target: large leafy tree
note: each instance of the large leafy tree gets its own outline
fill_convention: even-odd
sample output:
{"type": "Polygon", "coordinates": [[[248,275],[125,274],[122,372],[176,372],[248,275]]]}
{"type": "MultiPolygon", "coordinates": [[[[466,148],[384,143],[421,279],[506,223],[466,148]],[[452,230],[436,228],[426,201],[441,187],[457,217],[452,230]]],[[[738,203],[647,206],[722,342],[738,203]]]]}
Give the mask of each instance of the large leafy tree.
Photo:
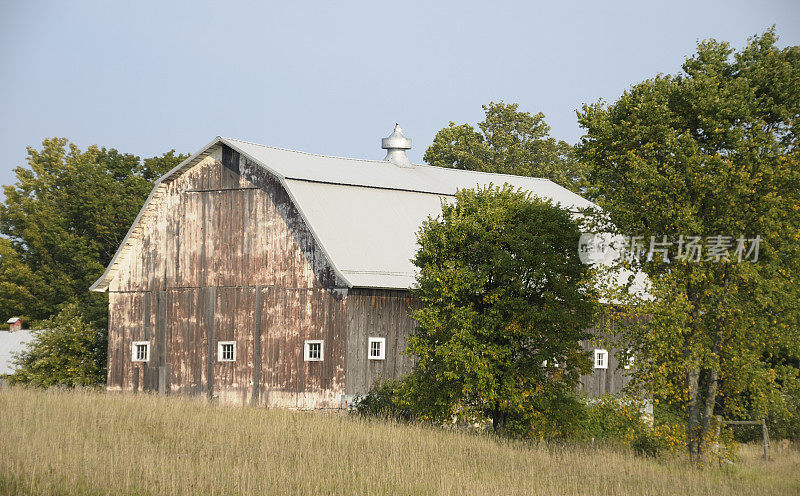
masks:
{"type": "Polygon", "coordinates": [[[431,165],[450,168],[546,178],[574,191],[578,191],[585,186],[583,166],[576,160],[571,145],[549,136],[550,128],[546,123],[542,113],[532,114],[520,111],[517,103],[507,104],[502,102],[482,106],[486,119],[478,124],[478,130],[468,124],[457,125],[453,122],[438,132],[424,156],[424,160],[431,165]]]}
{"type": "Polygon", "coordinates": [[[717,413],[732,417],[762,416],[781,402],[795,373],[791,369],[798,353],[798,322],[800,239],[800,157],[797,146],[800,129],[800,47],[778,48],[775,32],[768,31],[737,52],[726,43],[704,40],[676,75],[661,75],[634,86],[611,105],[600,103],[584,106],[578,118],[586,133],[577,151],[590,168],[591,195],[625,234],[642,236],[646,250],[650,241],[670,243],[668,264],[659,252],[648,262],[645,257],[640,265],[652,280],[654,299],[628,308],[645,315],[627,321],[645,324],[623,327],[623,336],[636,353],[636,382],[650,390],[657,400],[670,402],[685,413],[690,455],[701,454],[717,413]],[[690,236],[700,236],[706,251],[688,257],[690,236]],[[740,243],[750,256],[739,263],[740,243]],[[708,250],[718,246],[721,257],[708,250]],[[757,260],[753,248],[760,246],[757,260]]]}
{"type": "MultiPolygon", "coordinates": [[[[35,299],[29,302],[24,314],[34,319],[47,318],[57,313],[60,305],[70,301],[80,302],[86,309],[88,320],[104,323],[105,298],[90,294],[87,289],[103,272],[147,196],[155,179],[185,158],[171,151],[161,156],[142,161],[136,156],[93,146],[84,151],[62,138],[44,139],[41,149],[28,148],[28,167],[16,167],[17,184],[4,186],[5,200],[0,206],[0,233],[8,237],[16,254],[8,254],[8,262],[1,262],[0,266],[21,262],[31,274],[23,276],[34,281],[27,290],[35,299]]],[[[0,283],[13,284],[13,279],[4,277],[0,283]]],[[[17,308],[10,307],[2,310],[19,312],[17,308]]]]}
{"type": "Polygon", "coordinates": [[[87,289],[103,272],[145,200],[155,179],[186,158],[172,151],[143,161],[136,156],[94,146],[83,151],[63,138],[44,139],[41,149],[28,148],[28,166],[15,168],[17,183],[5,187],[5,200],[0,206],[0,232],[8,238],[0,239],[0,309],[6,316],[21,315],[33,321],[59,316],[57,321],[51,320],[40,323],[40,327],[59,324],[55,334],[42,335],[33,345],[23,364],[25,370],[16,380],[47,384],[52,379],[59,383],[76,384],[104,375],[93,372],[93,366],[105,363],[105,331],[107,327],[107,297],[91,293],[87,289]],[[64,357],[58,358],[67,349],[76,352],[67,370],[75,372],[73,379],[65,378],[69,371],[55,372],[64,357]]]}
{"type": "Polygon", "coordinates": [[[0,319],[5,319],[12,316],[18,316],[30,321],[30,311],[37,306],[38,302],[34,294],[41,285],[41,281],[35,275],[32,269],[22,261],[20,255],[14,248],[10,240],[0,237],[0,319]]]}
{"type": "Polygon", "coordinates": [[[580,262],[576,247],[581,232],[569,212],[506,186],[458,191],[454,203],[443,203],[441,216],[427,219],[418,234],[419,249],[413,261],[419,269],[418,288],[413,291],[422,306],[411,314],[419,325],[409,340],[408,351],[418,359],[406,385],[417,414],[430,420],[450,421],[454,416],[471,421],[491,420],[495,431],[526,434],[543,409],[568,399],[577,382],[579,372],[589,365],[578,341],[585,339],[594,314],[595,298],[588,267],[580,262]]]}

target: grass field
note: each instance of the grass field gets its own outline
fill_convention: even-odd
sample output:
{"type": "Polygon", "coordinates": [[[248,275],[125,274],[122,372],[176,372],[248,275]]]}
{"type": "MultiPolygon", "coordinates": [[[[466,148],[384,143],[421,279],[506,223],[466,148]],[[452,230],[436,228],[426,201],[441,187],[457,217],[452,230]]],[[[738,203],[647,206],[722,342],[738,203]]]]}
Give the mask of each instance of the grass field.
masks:
{"type": "Polygon", "coordinates": [[[636,457],[620,449],[534,445],[501,441],[483,435],[406,425],[397,425],[326,414],[209,405],[187,399],[113,395],[91,392],[49,392],[15,389],[0,391],[0,494],[16,495],[129,494],[209,495],[238,494],[366,494],[374,495],[437,494],[517,494],[746,495],[800,494],[800,451],[773,450],[773,461],[763,463],[758,446],[742,446],[737,465],[696,471],[679,459],[655,460],[636,457]]]}

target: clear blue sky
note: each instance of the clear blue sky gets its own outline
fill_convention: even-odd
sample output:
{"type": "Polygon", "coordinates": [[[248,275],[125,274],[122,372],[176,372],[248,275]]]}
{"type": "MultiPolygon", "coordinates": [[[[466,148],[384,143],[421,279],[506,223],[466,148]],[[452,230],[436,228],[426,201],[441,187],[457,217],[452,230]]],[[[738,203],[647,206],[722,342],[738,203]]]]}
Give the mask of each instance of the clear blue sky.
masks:
{"type": "Polygon", "coordinates": [[[435,133],[451,121],[477,123],[482,117],[481,105],[493,101],[519,102],[523,111],[544,112],[555,137],[574,143],[582,136],[574,113],[584,102],[614,101],[630,85],[660,73],[675,73],[700,39],[717,38],[741,47],[748,38],[776,24],[781,46],[800,44],[800,1],[612,1],[486,2],[461,1],[268,2],[30,1],[0,0],[0,145],[4,151],[0,165],[0,185],[14,182],[12,168],[25,164],[26,146],[39,146],[44,137],[65,136],[83,148],[92,143],[147,157],[172,149],[191,153],[218,135],[316,153],[363,158],[384,158],[379,139],[389,134],[396,121],[413,140],[412,161],[419,162],[435,133]]]}

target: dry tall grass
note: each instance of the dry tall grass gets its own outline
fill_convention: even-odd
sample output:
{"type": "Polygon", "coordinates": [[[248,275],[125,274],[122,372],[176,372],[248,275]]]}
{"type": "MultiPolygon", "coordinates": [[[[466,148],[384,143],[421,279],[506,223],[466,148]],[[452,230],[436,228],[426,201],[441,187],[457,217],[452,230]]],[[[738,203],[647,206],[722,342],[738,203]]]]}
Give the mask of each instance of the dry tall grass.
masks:
{"type": "Polygon", "coordinates": [[[486,436],[406,425],[394,425],[323,414],[208,405],[189,399],[113,395],[87,392],[48,392],[14,389],[0,392],[0,494],[170,494],[392,494],[549,494],[683,494],[800,494],[800,452],[773,450],[774,462],[760,462],[758,446],[744,448],[741,461],[734,467],[696,471],[679,460],[656,461],[609,449],[534,446],[496,440],[486,436]]]}

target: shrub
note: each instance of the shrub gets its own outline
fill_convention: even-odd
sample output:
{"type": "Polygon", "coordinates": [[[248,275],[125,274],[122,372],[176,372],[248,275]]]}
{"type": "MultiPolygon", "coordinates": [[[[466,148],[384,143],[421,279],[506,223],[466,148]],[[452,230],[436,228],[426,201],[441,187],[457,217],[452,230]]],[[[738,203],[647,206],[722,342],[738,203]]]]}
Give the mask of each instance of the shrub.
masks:
{"type": "Polygon", "coordinates": [[[563,441],[580,437],[587,420],[587,407],[584,401],[571,390],[555,388],[551,390],[544,389],[536,394],[530,396],[529,401],[522,405],[508,418],[505,434],[514,437],[531,439],[563,441]]]}
{"type": "MultiPolygon", "coordinates": [[[[769,430],[770,437],[774,439],[792,439],[800,442],[800,376],[800,369],[796,366],[785,366],[780,369],[781,381],[780,391],[772,405],[766,419],[769,430]]],[[[755,440],[760,440],[761,434],[760,429],[754,435],[755,440]]]]}
{"type": "Polygon", "coordinates": [[[685,431],[680,421],[676,421],[669,415],[661,415],[658,410],[655,415],[655,425],[651,426],[643,417],[643,400],[605,396],[594,401],[590,401],[587,406],[587,417],[582,436],[614,443],[630,446],[638,456],[657,457],[667,453],[676,453],[686,448],[685,431]]]}
{"type": "MultiPolygon", "coordinates": [[[[649,425],[643,417],[643,401],[635,399],[604,396],[595,400],[588,400],[572,394],[549,394],[542,392],[531,396],[508,415],[504,429],[496,433],[506,436],[521,439],[534,439],[550,441],[575,441],[591,439],[630,447],[638,456],[657,457],[667,453],[676,453],[686,448],[685,433],[683,425],[668,416],[654,426],[649,425]]],[[[411,397],[405,379],[377,381],[365,395],[356,398],[354,410],[359,416],[402,421],[429,421],[434,420],[421,415],[415,415],[415,406],[421,399],[411,397]]],[[[490,424],[489,418],[475,418],[461,425],[476,426],[490,424]]]]}
{"type": "Polygon", "coordinates": [[[357,396],[354,403],[355,412],[364,417],[372,417],[397,420],[410,421],[413,417],[409,408],[404,403],[402,399],[401,392],[403,380],[378,380],[371,387],[365,396],[357,396]]]}
{"type": "Polygon", "coordinates": [[[11,384],[24,384],[40,387],[62,386],[71,387],[101,385],[105,380],[105,352],[107,344],[103,330],[94,327],[86,321],[77,304],[68,304],[53,318],[42,323],[45,329],[37,331],[33,340],[25,351],[14,357],[18,370],[7,378],[11,384]]]}
{"type": "Polygon", "coordinates": [[[668,426],[658,426],[653,428],[645,428],[638,431],[630,443],[631,447],[637,455],[656,458],[666,452],[677,452],[684,448],[685,444],[681,435],[675,436],[674,427],[668,426]]]}
{"type": "Polygon", "coordinates": [[[589,403],[587,408],[588,414],[584,432],[584,436],[600,439],[616,440],[628,445],[639,433],[648,427],[642,418],[642,401],[626,398],[618,398],[606,395],[589,403]]]}

